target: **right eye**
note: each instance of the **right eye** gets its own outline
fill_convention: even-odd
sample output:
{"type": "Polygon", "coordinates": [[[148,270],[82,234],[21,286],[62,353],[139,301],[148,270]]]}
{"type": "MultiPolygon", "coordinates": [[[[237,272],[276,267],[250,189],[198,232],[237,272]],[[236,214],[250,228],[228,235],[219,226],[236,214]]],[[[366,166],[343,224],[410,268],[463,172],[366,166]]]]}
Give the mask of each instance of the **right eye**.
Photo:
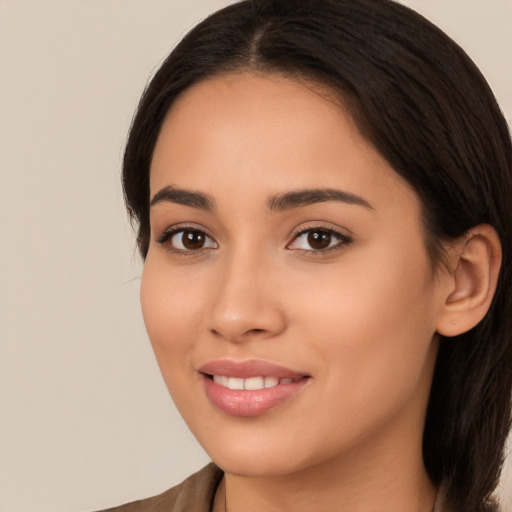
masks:
{"type": "Polygon", "coordinates": [[[181,228],[169,231],[165,233],[156,241],[159,243],[167,246],[168,250],[181,254],[192,254],[208,248],[217,248],[218,244],[210,237],[207,234],[200,230],[189,228],[181,228]]]}

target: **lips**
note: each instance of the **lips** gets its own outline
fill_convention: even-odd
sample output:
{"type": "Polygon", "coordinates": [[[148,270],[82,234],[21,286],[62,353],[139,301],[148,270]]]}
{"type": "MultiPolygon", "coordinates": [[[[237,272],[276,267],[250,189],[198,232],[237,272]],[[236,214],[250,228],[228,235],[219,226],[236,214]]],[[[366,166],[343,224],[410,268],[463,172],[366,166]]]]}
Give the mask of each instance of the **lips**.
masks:
{"type": "Polygon", "coordinates": [[[204,387],[207,397],[214,406],[227,414],[237,416],[256,416],[262,414],[294,397],[310,379],[309,375],[294,371],[285,367],[264,361],[253,361],[237,362],[229,360],[220,360],[208,363],[198,368],[203,378],[204,387]]]}

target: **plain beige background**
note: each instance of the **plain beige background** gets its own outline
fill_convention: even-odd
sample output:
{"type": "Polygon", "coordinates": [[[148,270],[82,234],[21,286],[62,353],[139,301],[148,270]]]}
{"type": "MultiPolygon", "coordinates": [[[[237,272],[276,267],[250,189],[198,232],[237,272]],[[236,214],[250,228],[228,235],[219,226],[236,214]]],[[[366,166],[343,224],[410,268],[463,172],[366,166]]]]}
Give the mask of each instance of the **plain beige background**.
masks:
{"type": "MultiPolygon", "coordinates": [[[[119,176],[122,147],[136,102],[149,76],[173,46],[194,23],[229,0],[0,0],[0,217],[1,221],[0,416],[0,512],[84,512],[155,494],[179,481],[208,460],[176,413],[164,387],[146,337],[138,303],[140,265],[122,203],[119,176]]],[[[465,47],[487,76],[509,120],[512,116],[512,73],[510,63],[512,44],[512,0],[404,0],[437,23],[465,47]]],[[[508,462],[509,479],[502,483],[503,500],[512,508],[512,470],[508,462]]]]}

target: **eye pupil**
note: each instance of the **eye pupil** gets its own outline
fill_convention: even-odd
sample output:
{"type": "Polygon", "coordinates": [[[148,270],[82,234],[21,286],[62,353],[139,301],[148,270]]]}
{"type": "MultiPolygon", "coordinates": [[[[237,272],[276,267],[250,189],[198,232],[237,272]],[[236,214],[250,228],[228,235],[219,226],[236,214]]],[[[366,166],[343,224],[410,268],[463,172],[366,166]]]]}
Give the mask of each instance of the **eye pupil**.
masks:
{"type": "Polygon", "coordinates": [[[308,235],[308,243],[312,248],[317,249],[322,249],[326,248],[330,245],[331,241],[331,233],[327,231],[319,230],[311,231],[308,235]]]}
{"type": "Polygon", "coordinates": [[[196,231],[184,231],[182,237],[182,243],[185,248],[189,250],[195,250],[200,249],[204,246],[205,240],[205,236],[203,233],[196,231]]]}

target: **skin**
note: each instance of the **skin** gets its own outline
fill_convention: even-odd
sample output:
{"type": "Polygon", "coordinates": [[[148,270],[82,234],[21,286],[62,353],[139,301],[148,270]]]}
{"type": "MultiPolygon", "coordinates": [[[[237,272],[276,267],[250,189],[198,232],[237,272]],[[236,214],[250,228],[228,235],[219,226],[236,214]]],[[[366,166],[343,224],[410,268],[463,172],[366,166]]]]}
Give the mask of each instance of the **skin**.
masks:
{"type": "Polygon", "coordinates": [[[348,511],[431,511],[436,494],[423,467],[421,447],[424,418],[438,346],[436,329],[454,285],[451,273],[440,269],[435,276],[426,253],[417,195],[359,133],[349,115],[329,95],[328,91],[284,77],[241,73],[210,79],[184,91],[170,110],[157,141],[150,173],[151,196],[170,186],[210,195],[216,206],[212,211],[162,200],[151,207],[151,241],[142,277],[141,300],[147,330],[166,384],[185,421],[210,456],[227,473],[217,494],[215,509],[241,512],[285,510],[348,511]],[[263,359],[312,376],[306,386],[293,398],[259,416],[246,418],[224,414],[207,399],[198,367],[214,359],[263,359]],[[269,211],[268,197],[292,191],[329,187],[361,196],[370,206],[331,200],[280,211],[269,211]],[[186,226],[207,234],[204,247],[183,255],[173,244],[180,236],[159,243],[167,229],[186,226]],[[313,249],[296,231],[332,228],[351,240],[333,237],[329,253],[313,249]]]}

